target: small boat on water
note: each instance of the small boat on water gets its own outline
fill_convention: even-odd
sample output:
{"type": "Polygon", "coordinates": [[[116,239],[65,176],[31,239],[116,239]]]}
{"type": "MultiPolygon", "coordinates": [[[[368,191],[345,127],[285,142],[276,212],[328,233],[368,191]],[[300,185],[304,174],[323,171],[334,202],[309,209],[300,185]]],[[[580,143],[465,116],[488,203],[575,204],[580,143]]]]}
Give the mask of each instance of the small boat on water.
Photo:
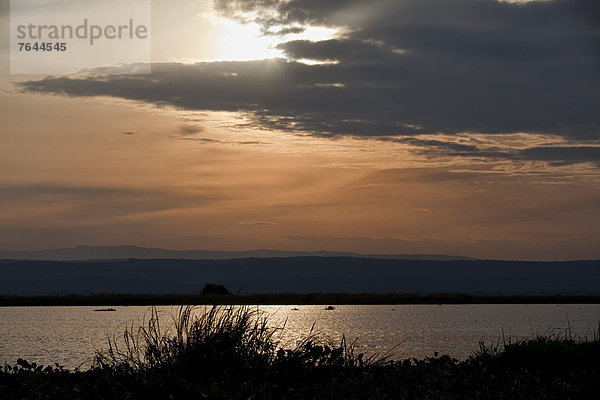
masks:
{"type": "Polygon", "coordinates": [[[116,311],[116,309],[112,308],[104,308],[100,309],[96,309],[93,311],[98,312],[105,312],[116,311]]]}

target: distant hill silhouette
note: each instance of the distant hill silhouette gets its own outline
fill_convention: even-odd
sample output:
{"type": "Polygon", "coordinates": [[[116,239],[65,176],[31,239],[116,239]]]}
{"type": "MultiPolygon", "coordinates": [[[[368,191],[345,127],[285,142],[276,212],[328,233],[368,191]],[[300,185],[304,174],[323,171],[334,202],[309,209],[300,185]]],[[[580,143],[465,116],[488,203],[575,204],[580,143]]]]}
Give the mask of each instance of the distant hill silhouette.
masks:
{"type": "Polygon", "coordinates": [[[276,258],[250,258],[223,260],[144,260],[136,259],[109,261],[0,261],[0,294],[35,295],[56,295],[104,293],[198,294],[207,283],[222,284],[233,292],[251,293],[331,293],[336,292],[359,293],[455,293],[503,295],[600,295],[600,261],[537,262],[468,260],[450,261],[379,259],[359,257],[280,257],[276,258]]]}
{"type": "Polygon", "coordinates": [[[310,256],[325,257],[356,257],[398,259],[450,260],[473,259],[468,257],[445,255],[403,254],[362,254],[347,252],[318,251],[314,252],[267,250],[231,251],[185,250],[171,250],[159,248],[148,248],[123,245],[121,246],[79,246],[72,248],[65,248],[29,251],[6,251],[0,250],[0,259],[29,260],[51,260],[66,261],[89,260],[126,259],[132,258],[143,259],[213,259],[218,260],[227,259],[256,257],[261,258],[310,256]]]}

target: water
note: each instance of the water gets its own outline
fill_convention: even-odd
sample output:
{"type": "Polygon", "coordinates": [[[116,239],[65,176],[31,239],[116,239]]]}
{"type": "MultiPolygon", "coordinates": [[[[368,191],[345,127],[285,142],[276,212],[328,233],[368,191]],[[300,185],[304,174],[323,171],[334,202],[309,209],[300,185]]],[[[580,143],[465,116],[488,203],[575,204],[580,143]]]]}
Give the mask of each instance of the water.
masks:
{"type": "MultiPolygon", "coordinates": [[[[385,353],[393,349],[394,358],[422,357],[431,356],[436,352],[463,359],[477,351],[479,340],[489,344],[501,341],[503,336],[515,338],[531,337],[537,334],[565,334],[570,326],[572,336],[592,338],[600,320],[600,305],[337,305],[334,310],[325,310],[325,306],[312,305],[307,306],[260,306],[259,309],[269,315],[272,326],[285,326],[281,339],[284,344],[292,345],[310,333],[313,325],[325,340],[338,343],[343,333],[349,341],[358,338],[358,350],[365,352],[385,353]]],[[[0,363],[15,363],[18,357],[46,365],[60,364],[71,369],[77,367],[86,368],[90,366],[95,349],[105,349],[108,335],[121,335],[127,323],[136,325],[148,313],[149,307],[117,307],[117,312],[94,312],[95,307],[0,307],[0,363]]],[[[175,306],[156,307],[163,317],[163,326],[168,324],[179,308],[175,306]]]]}

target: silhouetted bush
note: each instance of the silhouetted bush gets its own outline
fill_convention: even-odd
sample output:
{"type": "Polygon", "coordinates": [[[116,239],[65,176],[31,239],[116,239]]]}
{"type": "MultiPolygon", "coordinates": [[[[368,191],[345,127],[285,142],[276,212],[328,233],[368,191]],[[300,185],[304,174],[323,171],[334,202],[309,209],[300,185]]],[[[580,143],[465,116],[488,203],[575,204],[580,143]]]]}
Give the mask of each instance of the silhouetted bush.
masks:
{"type": "Polygon", "coordinates": [[[210,283],[205,285],[201,292],[202,295],[231,295],[230,291],[223,285],[221,284],[214,284],[210,283]]]}

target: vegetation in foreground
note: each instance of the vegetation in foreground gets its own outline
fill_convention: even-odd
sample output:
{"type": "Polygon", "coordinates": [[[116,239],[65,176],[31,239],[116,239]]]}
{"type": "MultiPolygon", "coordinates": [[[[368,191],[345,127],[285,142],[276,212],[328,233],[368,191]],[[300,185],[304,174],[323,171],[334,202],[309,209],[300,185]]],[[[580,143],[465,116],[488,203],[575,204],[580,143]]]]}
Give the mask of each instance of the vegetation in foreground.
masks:
{"type": "Polygon", "coordinates": [[[339,346],[320,343],[318,336],[310,335],[290,348],[282,348],[277,341],[278,329],[269,327],[266,319],[247,307],[235,308],[214,307],[208,312],[196,315],[191,307],[183,307],[171,331],[162,331],[156,310],[141,328],[127,328],[122,338],[109,340],[108,351],[97,353],[94,368],[84,371],[68,371],[58,366],[43,367],[18,359],[17,364],[0,368],[0,398],[13,399],[245,399],[571,399],[600,399],[600,339],[575,340],[567,334],[563,337],[542,337],[490,346],[481,345],[479,353],[462,362],[445,356],[397,361],[390,358],[356,354],[354,344],[343,340],[339,346]]]}

